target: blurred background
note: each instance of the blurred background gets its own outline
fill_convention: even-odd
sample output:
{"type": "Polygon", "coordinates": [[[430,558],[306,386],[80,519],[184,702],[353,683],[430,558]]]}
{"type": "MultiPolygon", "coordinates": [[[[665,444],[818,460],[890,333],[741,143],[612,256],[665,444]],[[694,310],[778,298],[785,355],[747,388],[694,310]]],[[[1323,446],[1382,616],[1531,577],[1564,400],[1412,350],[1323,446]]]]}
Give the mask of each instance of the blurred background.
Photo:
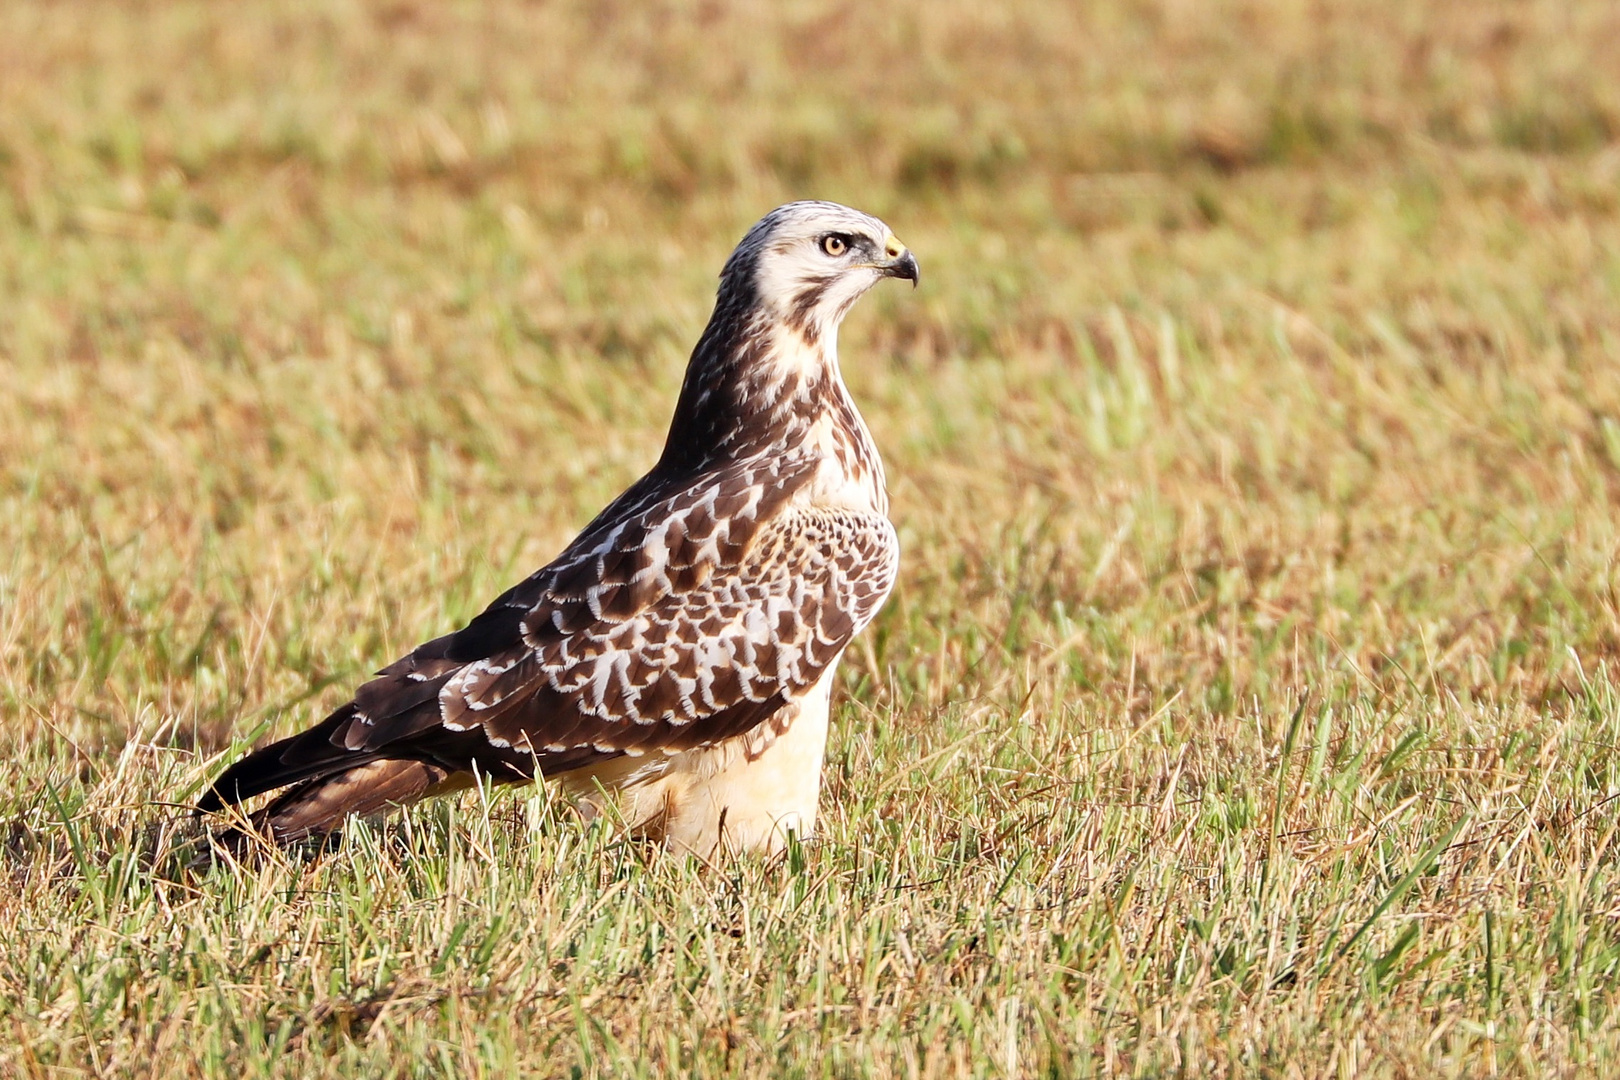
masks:
{"type": "MultiPolygon", "coordinates": [[[[33,943],[0,963],[0,1023],[87,1069],[104,1041],[137,1064],[192,1033],[238,1076],[255,1001],[314,1030],[389,978],[431,1004],[444,985],[470,987],[461,1009],[401,1005],[376,1029],[452,1044],[475,1026],[516,1059],[550,1061],[557,1030],[528,1010],[555,992],[611,1010],[632,963],[665,1013],[629,1002],[591,1054],[698,1045],[758,1063],[825,1053],[943,1055],[1040,1045],[1051,1063],[1095,1053],[1163,1075],[1200,1060],[1324,1072],[1495,1075],[1498,1050],[1532,1076],[1580,1069],[1614,1005],[1620,622],[1620,6],[1609,0],[1123,0],[1003,3],[98,2],[0,3],[0,853],[17,891],[0,896],[0,939],[33,943]],[[142,840],[251,740],[305,726],[403,649],[455,626],[540,564],[655,457],[722,261],[745,229],[778,202],[830,198],[882,215],[922,262],[921,289],[879,288],[846,323],[842,366],[887,461],[905,563],[895,598],[845,660],[825,796],[827,838],[805,920],[728,933],[705,882],[664,866],[603,878],[578,829],[466,863],[449,826],[419,833],[468,877],[453,889],[387,850],[291,905],[272,875],[160,881],[142,840]],[[593,941],[551,965],[553,911],[576,896],[593,941]],[[153,975],[156,955],[250,958],[212,975],[153,975]],[[373,902],[393,930],[358,939],[351,920],[373,902]],[[676,930],[605,921],[678,909],[676,930]],[[235,888],[256,889],[263,920],[236,920],[235,888]],[[608,905],[623,881],[675,897],[608,905]],[[126,926],[83,946],[84,921],[126,926]],[[703,940],[711,967],[666,943],[703,940]]],[[[266,1042],[268,1071],[327,1068],[266,1042]]],[[[777,911],[780,892],[768,878],[746,910],[777,911]]]]}
{"type": "Polygon", "coordinates": [[[1491,698],[1553,692],[1573,646],[1600,659],[1616,648],[1612,499],[1619,473],[1620,9],[1609,3],[1400,4],[1359,1],[726,5],[661,3],[6,4],[0,19],[0,681],[13,735],[46,716],[87,736],[126,733],[142,701],[216,742],[250,716],[354,674],[458,619],[542,560],[656,454],[687,351],[705,321],[719,264],[747,225],[779,201],[838,199],[883,215],[923,261],[923,290],[880,290],[850,320],[844,366],[887,455],[908,551],[906,579],[887,623],[902,648],[864,676],[938,707],[1049,656],[1085,688],[1112,686],[1128,713],[1153,709],[1179,688],[1218,713],[1318,666],[1332,679],[1409,678],[1491,698]]]}

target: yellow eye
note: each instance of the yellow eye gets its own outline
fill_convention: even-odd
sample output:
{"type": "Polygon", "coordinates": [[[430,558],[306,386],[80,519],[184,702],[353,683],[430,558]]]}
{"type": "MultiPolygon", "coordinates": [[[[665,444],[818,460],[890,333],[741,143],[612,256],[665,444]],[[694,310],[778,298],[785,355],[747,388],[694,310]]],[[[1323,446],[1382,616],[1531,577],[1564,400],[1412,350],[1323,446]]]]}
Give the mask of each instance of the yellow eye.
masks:
{"type": "Polygon", "coordinates": [[[844,254],[848,247],[848,243],[845,238],[836,234],[828,234],[821,239],[821,247],[825,254],[831,257],[838,257],[844,254]]]}

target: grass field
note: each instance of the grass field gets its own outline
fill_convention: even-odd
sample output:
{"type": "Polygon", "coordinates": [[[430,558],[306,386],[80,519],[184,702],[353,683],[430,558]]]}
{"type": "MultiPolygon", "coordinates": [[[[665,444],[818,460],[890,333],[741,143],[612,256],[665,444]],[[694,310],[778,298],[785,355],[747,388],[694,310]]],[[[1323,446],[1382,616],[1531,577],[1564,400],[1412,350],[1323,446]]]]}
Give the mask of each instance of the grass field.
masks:
{"type": "Polygon", "coordinates": [[[1354,0],[835,4],[105,3],[0,4],[0,1076],[972,1075],[1597,1076],[1620,1073],[1620,532],[1620,8],[1605,0],[1405,4],[1354,0]],[[653,457],[725,253],[765,209],[798,197],[836,198],[884,216],[922,261],[922,289],[879,289],[845,327],[843,366],[886,458],[906,561],[894,600],[844,663],[819,838],[780,862],[705,870],[628,845],[533,790],[424,806],[324,856],[192,871],[186,802],[253,741],[308,725],[372,669],[459,623],[554,552],[653,457]]]}

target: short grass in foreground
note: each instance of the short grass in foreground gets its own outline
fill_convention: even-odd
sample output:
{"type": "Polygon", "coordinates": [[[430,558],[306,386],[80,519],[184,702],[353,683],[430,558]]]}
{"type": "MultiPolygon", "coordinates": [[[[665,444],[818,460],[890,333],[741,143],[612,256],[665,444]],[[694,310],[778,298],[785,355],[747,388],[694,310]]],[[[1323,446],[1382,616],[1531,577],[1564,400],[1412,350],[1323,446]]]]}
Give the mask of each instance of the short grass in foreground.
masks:
{"type": "Polygon", "coordinates": [[[835,1075],[1609,1075],[1617,1061],[1620,598],[1616,592],[1620,395],[1620,18],[1609,4],[1110,4],[999,9],[944,4],[767,10],[676,4],[602,17],[563,6],[103,4],[0,7],[0,1076],[602,1075],[811,1073],[835,1075]],[[906,560],[897,597],[846,661],[819,838],[778,861],[698,869],[580,824],[538,791],[448,801],[354,833],[335,853],[194,872],[184,803],[252,740],[306,724],[371,669],[461,620],[542,561],[653,457],[724,253],[764,208],[804,195],[837,198],[884,215],[923,260],[924,289],[874,294],[845,329],[845,371],[886,455],[906,560]]]}

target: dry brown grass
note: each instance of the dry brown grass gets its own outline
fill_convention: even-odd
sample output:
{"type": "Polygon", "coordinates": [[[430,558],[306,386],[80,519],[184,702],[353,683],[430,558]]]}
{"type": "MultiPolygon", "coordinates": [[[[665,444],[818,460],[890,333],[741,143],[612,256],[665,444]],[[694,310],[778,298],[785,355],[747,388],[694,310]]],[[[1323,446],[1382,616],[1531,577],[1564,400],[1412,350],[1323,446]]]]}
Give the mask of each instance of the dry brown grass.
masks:
{"type": "Polygon", "coordinates": [[[1616,871],[1620,536],[1620,12],[1610,3],[1199,3],[822,5],[112,4],[0,6],[0,840],[0,1075],[710,1074],[957,1075],[1605,1075],[1616,1068],[1616,871]],[[906,558],[899,594],[849,661],[828,778],[826,837],[782,864],[708,873],[630,850],[531,797],[428,807],[323,859],[196,875],[184,870],[182,802],[253,738],[306,724],[371,668],[463,619],[540,561],[652,458],[724,253],[764,209],[792,197],[833,197],[884,215],[923,260],[924,289],[867,300],[844,333],[845,368],[887,458],[906,558]]]}

